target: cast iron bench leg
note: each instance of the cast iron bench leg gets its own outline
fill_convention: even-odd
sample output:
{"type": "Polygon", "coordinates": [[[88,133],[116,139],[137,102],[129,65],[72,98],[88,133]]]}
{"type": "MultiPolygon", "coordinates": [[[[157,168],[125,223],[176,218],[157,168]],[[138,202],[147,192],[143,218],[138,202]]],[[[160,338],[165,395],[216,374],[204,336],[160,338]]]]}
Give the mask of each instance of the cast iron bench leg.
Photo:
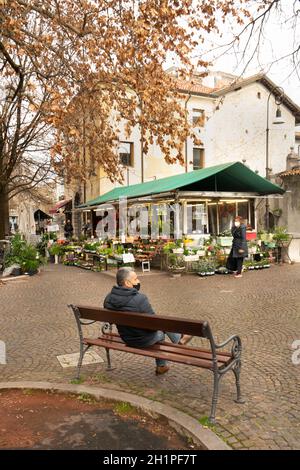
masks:
{"type": "Polygon", "coordinates": [[[215,424],[216,421],[215,420],[216,409],[217,405],[219,388],[219,383],[222,377],[222,375],[221,375],[216,371],[215,373],[214,371],[214,376],[213,395],[212,401],[211,412],[208,420],[211,424],[215,424]]]}
{"type": "Polygon", "coordinates": [[[237,392],[237,399],[233,401],[235,401],[237,403],[244,404],[245,402],[245,401],[242,397],[240,383],[240,377],[241,365],[241,361],[237,361],[235,365],[234,365],[232,369],[235,376],[237,392]]]}
{"type": "Polygon", "coordinates": [[[80,372],[83,360],[83,358],[85,354],[90,347],[92,345],[87,345],[84,349],[82,344],[80,344],[80,352],[78,364],[77,369],[77,374],[76,379],[79,380],[80,378],[80,372]]]}
{"type": "Polygon", "coordinates": [[[112,366],[111,365],[110,353],[110,349],[109,348],[105,348],[106,352],[107,362],[107,370],[109,371],[113,370],[112,366]]]}

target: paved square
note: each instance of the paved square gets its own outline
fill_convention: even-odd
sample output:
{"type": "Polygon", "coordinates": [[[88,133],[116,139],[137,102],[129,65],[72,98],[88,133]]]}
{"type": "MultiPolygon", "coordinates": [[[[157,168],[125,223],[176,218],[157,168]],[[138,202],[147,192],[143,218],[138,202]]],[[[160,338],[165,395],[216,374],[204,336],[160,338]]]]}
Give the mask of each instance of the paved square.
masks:
{"type": "MultiPolygon", "coordinates": [[[[246,403],[238,406],[234,401],[235,395],[234,374],[227,374],[222,381],[217,409],[217,433],[235,449],[300,449],[300,365],[292,364],[293,342],[300,339],[300,264],[279,266],[275,265],[269,269],[246,272],[241,279],[219,275],[204,278],[194,275],[190,275],[175,279],[166,274],[154,270],[141,276],[141,291],[147,295],[156,313],[209,321],[216,340],[222,342],[233,334],[240,334],[243,348],[241,384],[246,403]]],[[[49,265],[41,274],[32,277],[25,283],[8,283],[0,287],[0,340],[5,341],[7,364],[0,365],[1,381],[20,380],[63,382],[68,383],[74,378],[74,367],[62,367],[57,358],[80,350],[76,321],[67,304],[100,305],[114,284],[114,278],[104,273],[95,273],[61,265],[49,265]]],[[[105,362],[85,364],[82,368],[82,376],[85,383],[131,392],[170,405],[187,413],[200,420],[209,415],[212,393],[212,373],[208,371],[172,363],[168,373],[161,377],[155,376],[155,362],[149,358],[111,351],[113,371],[107,372],[105,362]]],[[[91,325],[84,328],[95,333],[99,333],[99,326],[91,325]]],[[[105,357],[105,352],[93,347],[92,352],[105,357]]],[[[192,343],[196,345],[204,344],[203,340],[195,338],[192,343]]]]}

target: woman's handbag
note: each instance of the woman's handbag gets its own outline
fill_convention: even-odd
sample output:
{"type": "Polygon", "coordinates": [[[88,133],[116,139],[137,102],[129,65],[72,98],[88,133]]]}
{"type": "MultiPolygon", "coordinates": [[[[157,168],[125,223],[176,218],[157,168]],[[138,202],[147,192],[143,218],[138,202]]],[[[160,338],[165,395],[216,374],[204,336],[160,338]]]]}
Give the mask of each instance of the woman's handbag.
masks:
{"type": "Polygon", "coordinates": [[[235,271],[236,269],[236,259],[232,257],[232,255],[230,254],[227,259],[226,264],[226,268],[230,271],[235,271]]]}

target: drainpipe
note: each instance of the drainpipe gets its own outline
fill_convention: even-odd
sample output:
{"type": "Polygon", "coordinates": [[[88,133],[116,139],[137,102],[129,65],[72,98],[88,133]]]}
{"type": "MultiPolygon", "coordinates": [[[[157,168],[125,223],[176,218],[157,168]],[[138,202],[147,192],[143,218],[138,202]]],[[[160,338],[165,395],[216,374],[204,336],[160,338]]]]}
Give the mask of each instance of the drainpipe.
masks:
{"type": "MultiPolygon", "coordinates": [[[[187,147],[187,138],[185,141],[185,171],[187,174],[188,170],[188,164],[187,147]]],[[[190,92],[189,95],[185,102],[185,110],[187,116],[187,105],[192,95],[191,94],[190,92]]]]}

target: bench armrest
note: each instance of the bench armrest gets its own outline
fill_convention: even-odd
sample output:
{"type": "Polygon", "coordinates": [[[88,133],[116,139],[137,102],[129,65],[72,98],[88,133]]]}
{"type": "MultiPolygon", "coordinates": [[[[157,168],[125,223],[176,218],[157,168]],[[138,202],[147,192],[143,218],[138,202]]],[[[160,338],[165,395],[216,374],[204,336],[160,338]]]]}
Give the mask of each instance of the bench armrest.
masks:
{"type": "Polygon", "coordinates": [[[237,335],[232,335],[232,336],[227,339],[227,340],[220,344],[215,344],[215,348],[218,349],[223,348],[228,344],[231,342],[233,342],[231,349],[231,353],[234,358],[236,358],[240,356],[242,351],[242,345],[240,337],[237,335]]]}

